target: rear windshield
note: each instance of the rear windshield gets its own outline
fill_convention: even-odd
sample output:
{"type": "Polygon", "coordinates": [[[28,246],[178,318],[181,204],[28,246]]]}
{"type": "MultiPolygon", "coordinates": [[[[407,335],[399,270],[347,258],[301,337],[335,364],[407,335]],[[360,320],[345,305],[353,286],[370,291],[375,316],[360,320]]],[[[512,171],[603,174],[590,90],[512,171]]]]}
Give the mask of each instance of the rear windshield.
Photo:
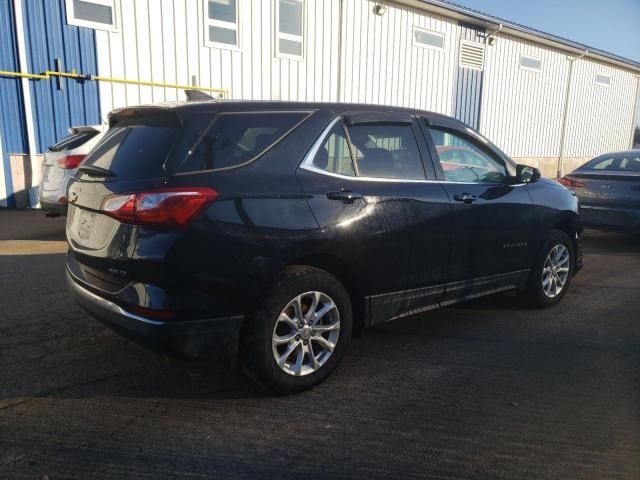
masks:
{"type": "Polygon", "coordinates": [[[49,147],[49,150],[55,152],[74,149],[79,147],[88,141],[96,136],[100,132],[93,130],[88,131],[84,131],[73,134],[64,138],[55,144],[49,147]]]}
{"type": "Polygon", "coordinates": [[[122,179],[160,176],[164,174],[163,165],[174,143],[179,130],[177,119],[159,116],[149,117],[130,118],[122,120],[113,125],[99,144],[86,158],[84,165],[89,166],[95,166],[110,171],[113,176],[122,179]]]}
{"type": "Polygon", "coordinates": [[[223,169],[242,165],[255,158],[280,139],[308,115],[308,112],[252,112],[248,113],[226,113],[220,114],[188,153],[185,159],[178,168],[179,173],[198,171],[223,169]]]}
{"type": "Polygon", "coordinates": [[[596,159],[589,164],[588,168],[598,171],[640,171],[640,154],[630,154],[629,155],[613,157],[601,157],[596,159]]]}

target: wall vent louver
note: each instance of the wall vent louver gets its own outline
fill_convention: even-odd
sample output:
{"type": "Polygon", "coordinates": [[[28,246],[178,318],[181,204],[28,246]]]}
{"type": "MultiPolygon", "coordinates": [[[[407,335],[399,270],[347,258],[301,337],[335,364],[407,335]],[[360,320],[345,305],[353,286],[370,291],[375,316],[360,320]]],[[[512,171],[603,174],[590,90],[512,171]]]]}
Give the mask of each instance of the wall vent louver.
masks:
{"type": "Polygon", "coordinates": [[[459,54],[459,67],[468,68],[478,70],[483,70],[484,64],[484,44],[465,40],[461,40],[459,54]]]}

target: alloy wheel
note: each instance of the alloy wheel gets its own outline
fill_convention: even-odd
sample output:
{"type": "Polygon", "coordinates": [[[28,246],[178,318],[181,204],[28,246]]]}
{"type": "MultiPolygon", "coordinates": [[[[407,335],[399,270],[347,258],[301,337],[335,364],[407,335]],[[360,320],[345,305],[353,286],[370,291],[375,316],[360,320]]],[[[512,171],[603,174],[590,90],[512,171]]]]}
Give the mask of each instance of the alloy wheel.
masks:
{"type": "Polygon", "coordinates": [[[542,285],[544,294],[549,298],[553,298],[560,294],[564,288],[568,279],[570,268],[570,255],[566,246],[562,244],[557,244],[551,249],[546,258],[544,263],[542,275],[542,285]]]}
{"type": "Polygon", "coordinates": [[[272,339],[272,350],[274,359],[281,370],[290,375],[301,376],[310,374],[318,370],[329,359],[336,347],[340,332],[340,317],[336,304],[328,295],[317,291],[310,291],[297,296],[289,302],[279,315],[273,330],[272,339]]]}

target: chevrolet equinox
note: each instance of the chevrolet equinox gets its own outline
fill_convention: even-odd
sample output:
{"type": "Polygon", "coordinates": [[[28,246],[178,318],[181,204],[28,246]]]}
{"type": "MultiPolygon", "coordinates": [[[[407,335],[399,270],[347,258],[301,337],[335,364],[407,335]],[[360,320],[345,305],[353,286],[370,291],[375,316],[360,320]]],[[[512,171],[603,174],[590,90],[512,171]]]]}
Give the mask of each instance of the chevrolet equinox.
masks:
{"type": "Polygon", "coordinates": [[[488,140],[462,122],[439,114],[393,107],[313,103],[189,101],[180,103],[124,108],[110,113],[108,132],[82,163],[68,187],[67,238],[70,246],[66,261],[67,281],[74,298],[83,308],[116,331],[152,348],[185,356],[238,358],[251,378],[276,393],[291,393],[315,386],[333,372],[344,355],[353,333],[372,325],[489,294],[515,290],[533,307],[550,307],[562,299],[581,264],[578,201],[572,192],[556,182],[541,178],[538,169],[516,164],[488,140]]]}

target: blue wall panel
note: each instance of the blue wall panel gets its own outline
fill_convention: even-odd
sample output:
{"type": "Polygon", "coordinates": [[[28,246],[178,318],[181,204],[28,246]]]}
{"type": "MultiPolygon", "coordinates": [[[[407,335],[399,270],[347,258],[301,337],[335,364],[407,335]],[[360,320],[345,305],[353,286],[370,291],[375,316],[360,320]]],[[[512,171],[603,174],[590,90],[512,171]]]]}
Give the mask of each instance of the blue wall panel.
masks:
{"type": "MultiPolygon", "coordinates": [[[[22,103],[22,87],[19,79],[8,77],[0,77],[0,136],[2,140],[2,148],[1,157],[5,180],[8,206],[14,206],[13,185],[8,153],[23,153],[27,151],[26,127],[22,103]]],[[[15,34],[15,19],[13,9],[13,3],[9,1],[0,1],[0,70],[9,71],[18,71],[18,58],[15,34]]]]}
{"type": "MultiPolygon", "coordinates": [[[[453,101],[453,115],[458,119],[468,124],[475,129],[479,131],[481,97],[482,93],[483,72],[479,70],[458,67],[457,72],[457,79],[453,101]]],[[[460,23],[461,29],[461,39],[477,42],[484,43],[484,29],[462,23],[460,23]]]]}
{"type": "MultiPolygon", "coordinates": [[[[66,21],[66,13],[64,0],[23,0],[23,6],[25,22],[25,40],[30,71],[39,73],[48,70],[56,70],[56,58],[61,60],[61,69],[66,72],[75,69],[77,73],[85,73],[96,74],[97,68],[95,30],[68,25],[66,21]]],[[[42,153],[51,145],[67,134],[67,129],[71,126],[100,123],[98,82],[82,82],[72,79],[62,79],[63,89],[59,89],[57,77],[49,80],[32,81],[31,86],[33,110],[38,153],[42,153]]]]}

